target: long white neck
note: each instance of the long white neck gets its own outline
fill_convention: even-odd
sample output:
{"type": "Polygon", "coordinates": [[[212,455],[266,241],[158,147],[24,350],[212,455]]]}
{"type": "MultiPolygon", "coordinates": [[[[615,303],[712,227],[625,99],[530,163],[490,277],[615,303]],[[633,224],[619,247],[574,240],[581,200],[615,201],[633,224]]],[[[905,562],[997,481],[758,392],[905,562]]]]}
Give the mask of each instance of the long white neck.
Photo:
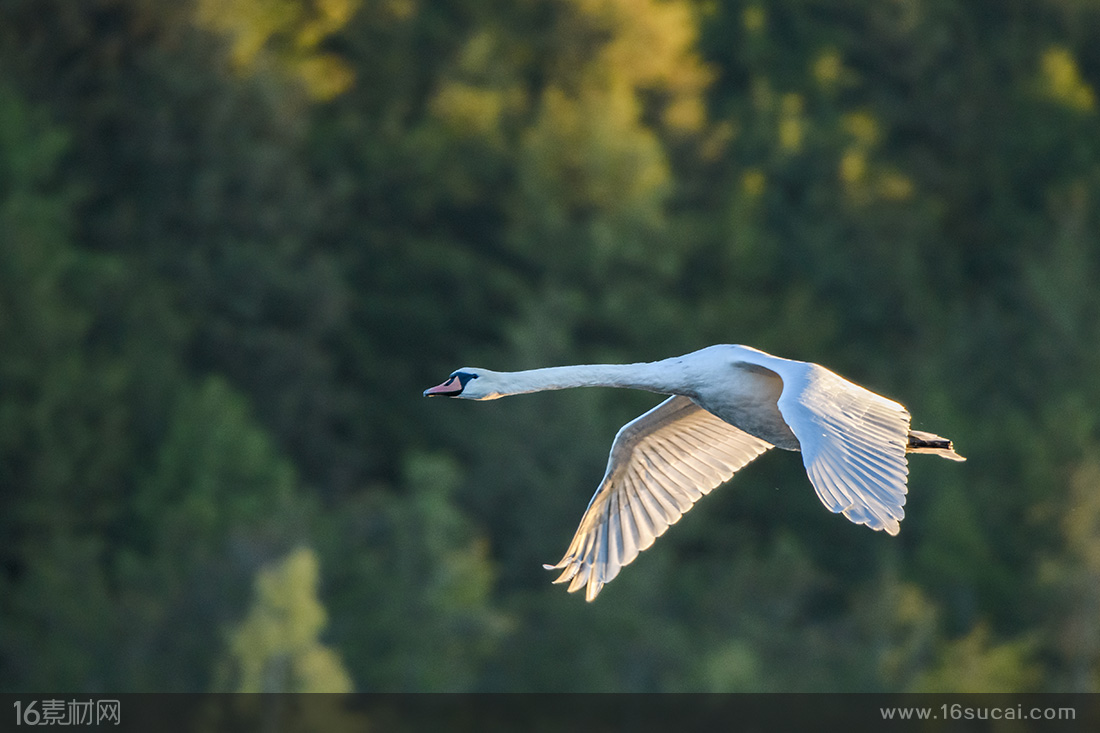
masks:
{"type": "Polygon", "coordinates": [[[495,397],[578,387],[600,386],[637,389],[666,394],[678,394],[688,392],[687,373],[678,359],[668,359],[651,363],[579,365],[543,368],[513,372],[492,372],[495,397]]]}

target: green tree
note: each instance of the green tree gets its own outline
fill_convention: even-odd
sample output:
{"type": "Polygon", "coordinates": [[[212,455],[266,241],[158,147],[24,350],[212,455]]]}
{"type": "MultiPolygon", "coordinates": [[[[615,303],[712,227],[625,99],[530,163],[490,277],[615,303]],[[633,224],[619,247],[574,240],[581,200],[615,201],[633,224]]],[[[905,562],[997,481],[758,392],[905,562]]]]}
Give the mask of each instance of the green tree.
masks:
{"type": "Polygon", "coordinates": [[[97,338],[135,341],[134,329],[150,328],[152,338],[175,338],[171,351],[191,374],[221,373],[254,401],[258,418],[325,496],[356,485],[363,460],[358,447],[368,441],[349,419],[358,404],[338,375],[339,365],[329,345],[343,321],[347,288],[328,251],[316,246],[328,214],[325,186],[313,178],[307,149],[308,97],[297,78],[274,69],[247,74],[234,73],[227,40],[196,23],[196,4],[139,0],[105,3],[26,2],[14,0],[3,5],[0,57],[17,87],[67,129],[72,141],[65,161],[67,177],[84,192],[73,218],[74,238],[84,250],[122,256],[119,266],[132,278],[142,307],[113,313],[107,298],[97,338]],[[134,314],[151,314],[164,307],[172,314],[159,322],[134,314]],[[26,45],[25,38],[50,37],[51,43],[26,45]]]}
{"type": "Polygon", "coordinates": [[[1100,637],[1097,633],[1096,619],[1100,616],[1100,505],[1097,488],[1100,483],[1100,465],[1094,457],[1087,458],[1074,468],[1069,478],[1070,492],[1061,520],[1064,546],[1061,553],[1048,557],[1040,567],[1039,584],[1048,594],[1047,610],[1054,622],[1046,630],[1045,644],[1057,661],[1051,674],[1053,685],[1058,689],[1077,692],[1095,692],[1100,686],[1100,637]]]}
{"type": "Polygon", "coordinates": [[[110,590],[103,563],[112,549],[103,534],[119,520],[119,501],[128,489],[127,468],[137,456],[126,427],[137,417],[126,398],[141,381],[119,353],[86,351],[84,345],[100,324],[93,303],[124,282],[112,258],[85,253],[72,245],[72,220],[76,196],[59,163],[69,142],[66,134],[6,85],[0,85],[0,354],[0,534],[5,538],[0,553],[0,678],[7,689],[101,688],[114,682],[110,668],[99,661],[118,627],[112,620],[110,590]]]}
{"type": "Polygon", "coordinates": [[[414,455],[408,459],[404,496],[380,489],[365,495],[328,520],[320,536],[327,539],[321,554],[331,558],[326,586],[332,614],[331,639],[345,653],[349,669],[361,688],[370,691],[430,690],[435,691],[475,691],[487,660],[495,654],[510,623],[492,598],[494,572],[486,541],[453,501],[457,467],[444,456],[414,455]]]}
{"type": "MultiPolygon", "coordinates": [[[[0,684],[9,689],[210,689],[220,660],[241,680],[216,633],[246,619],[251,583],[298,546],[316,549],[324,582],[298,567],[299,609],[327,610],[329,647],[363,689],[666,690],[1095,689],[1093,517],[1100,369],[1098,78],[1100,13],[1094,3],[1054,0],[693,2],[688,0],[336,1],[6,0],[0,3],[0,559],[0,684]],[[591,605],[550,585],[538,565],[557,559],[602,471],[615,429],[656,402],[654,396],[609,390],[574,391],[482,405],[420,400],[419,391],[461,364],[506,368],[655,358],[729,340],[823,363],[909,405],[918,426],[953,436],[969,464],[913,460],[904,532],[896,539],[850,527],[816,503],[797,456],[772,451],[679,523],[591,605]]],[[[237,628],[254,652],[264,620],[237,628]]]]}
{"type": "Polygon", "coordinates": [[[212,377],[200,386],[180,388],[168,414],[168,427],[149,468],[138,476],[117,563],[120,592],[117,604],[131,631],[125,643],[134,681],[150,689],[208,689],[222,642],[209,629],[223,627],[242,614],[249,600],[248,583],[255,571],[309,536],[313,504],[301,495],[292,465],[277,452],[265,432],[253,421],[247,401],[223,381],[212,377]],[[166,668],[159,660],[167,654],[176,664],[166,668]]]}
{"type": "Polygon", "coordinates": [[[1035,640],[1026,639],[997,643],[991,641],[988,626],[979,623],[971,632],[959,639],[947,643],[941,651],[939,663],[921,675],[912,688],[913,692],[957,692],[966,693],[989,692],[1013,693],[1034,692],[1039,684],[1041,672],[1034,660],[1035,640]]]}

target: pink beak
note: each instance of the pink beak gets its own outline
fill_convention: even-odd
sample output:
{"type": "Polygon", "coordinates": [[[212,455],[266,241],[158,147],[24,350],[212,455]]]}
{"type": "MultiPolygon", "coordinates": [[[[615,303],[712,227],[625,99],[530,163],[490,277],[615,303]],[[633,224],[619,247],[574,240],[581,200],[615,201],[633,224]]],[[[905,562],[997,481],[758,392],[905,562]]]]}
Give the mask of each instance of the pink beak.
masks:
{"type": "Polygon", "coordinates": [[[461,393],[464,387],[461,381],[458,377],[451,377],[442,384],[429,388],[423,392],[423,396],[443,396],[461,393]]]}

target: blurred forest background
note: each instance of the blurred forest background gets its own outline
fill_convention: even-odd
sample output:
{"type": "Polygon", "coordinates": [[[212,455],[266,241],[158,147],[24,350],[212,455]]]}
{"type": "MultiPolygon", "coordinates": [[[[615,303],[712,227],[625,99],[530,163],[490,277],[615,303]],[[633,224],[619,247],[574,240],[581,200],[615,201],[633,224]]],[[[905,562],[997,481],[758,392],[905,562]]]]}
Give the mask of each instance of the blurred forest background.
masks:
{"type": "Polygon", "coordinates": [[[0,689],[11,691],[359,690],[840,691],[1100,691],[1100,110],[1100,0],[0,0],[0,689]],[[579,390],[479,404],[423,400],[421,392],[461,365],[503,368],[659,359],[715,343],[743,343],[822,364],[910,406],[916,427],[952,436],[968,464],[913,459],[906,519],[897,539],[853,525],[821,507],[796,455],[773,451],[705,500],[590,604],[554,585],[540,563],[558,561],[601,474],[616,429],[660,398],[617,390],[579,390]]]}

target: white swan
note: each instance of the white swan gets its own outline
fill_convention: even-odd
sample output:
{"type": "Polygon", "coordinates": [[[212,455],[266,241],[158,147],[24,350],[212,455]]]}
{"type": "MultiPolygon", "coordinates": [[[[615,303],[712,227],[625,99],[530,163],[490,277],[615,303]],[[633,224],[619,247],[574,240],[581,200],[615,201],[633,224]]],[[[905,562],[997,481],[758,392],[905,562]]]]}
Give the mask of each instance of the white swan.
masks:
{"type": "Polygon", "coordinates": [[[570,581],[570,593],[586,586],[586,599],[592,601],[604,586],[683,515],[702,496],[731,478],[736,471],[773,446],[801,452],[808,476],[824,506],[856,523],[895,535],[904,516],[908,452],[923,452],[962,462],[949,439],[910,429],[910,416],[905,407],[857,385],[816,364],[780,358],[742,345],[716,345],[679,357],[649,363],[565,366],[501,373],[479,368],[462,368],[452,373],[446,382],[424,391],[424,395],[486,400],[510,395],[585,386],[626,387],[674,395],[620,429],[613,443],[605,476],[592,498],[563,560],[547,569],[564,569],[556,583],[570,581]]]}

